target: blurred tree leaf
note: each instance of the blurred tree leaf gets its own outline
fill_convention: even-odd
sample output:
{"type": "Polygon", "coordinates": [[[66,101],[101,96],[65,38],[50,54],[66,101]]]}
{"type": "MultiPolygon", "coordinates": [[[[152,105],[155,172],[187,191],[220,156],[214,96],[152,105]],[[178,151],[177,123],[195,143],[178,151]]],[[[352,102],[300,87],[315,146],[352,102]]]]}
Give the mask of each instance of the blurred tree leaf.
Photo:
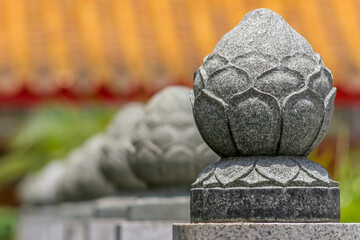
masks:
{"type": "Polygon", "coordinates": [[[11,141],[10,146],[9,153],[0,159],[0,187],[8,183],[18,179],[28,173],[36,171],[40,169],[48,162],[55,159],[65,158],[68,153],[73,149],[81,145],[87,138],[96,133],[103,131],[116,109],[97,105],[93,105],[84,107],[77,107],[70,105],[60,104],[47,105],[35,110],[21,129],[15,138],[11,141]]]}
{"type": "Polygon", "coordinates": [[[9,208],[1,207],[0,210],[0,239],[3,240],[14,240],[15,238],[15,231],[18,215],[17,211],[13,208],[9,208]]]}
{"type": "Polygon", "coordinates": [[[354,159],[354,155],[359,155],[359,150],[354,149],[348,152],[350,153],[340,160],[341,163],[340,168],[338,171],[338,177],[340,192],[341,214],[341,222],[360,222],[360,171],[360,167],[357,162],[352,162],[351,159],[354,159]]]}

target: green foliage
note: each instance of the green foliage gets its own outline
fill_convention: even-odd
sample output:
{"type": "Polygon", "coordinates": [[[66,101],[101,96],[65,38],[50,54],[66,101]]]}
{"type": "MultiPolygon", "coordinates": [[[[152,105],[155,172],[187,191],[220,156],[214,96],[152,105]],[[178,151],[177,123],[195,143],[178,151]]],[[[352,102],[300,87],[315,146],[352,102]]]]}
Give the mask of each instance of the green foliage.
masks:
{"type": "Polygon", "coordinates": [[[340,182],[341,210],[341,222],[360,222],[360,168],[357,164],[352,162],[351,159],[356,159],[353,157],[357,155],[358,151],[353,150],[349,154],[349,156],[342,161],[339,173],[339,177],[338,181],[340,182]]]}
{"type": "MultiPolygon", "coordinates": [[[[338,166],[334,175],[333,179],[339,182],[340,193],[341,215],[341,222],[360,222],[360,162],[356,161],[360,157],[360,150],[356,150],[356,148],[350,150],[347,148],[342,150],[336,165],[338,166]],[[351,161],[354,159],[355,161],[351,161]]],[[[334,160],[334,153],[333,149],[329,149],[320,155],[319,155],[316,149],[308,158],[321,164],[326,168],[329,166],[330,162],[334,160]]]]}
{"type": "Polygon", "coordinates": [[[15,229],[17,221],[17,211],[13,209],[9,208],[0,208],[0,239],[3,240],[11,240],[15,239],[14,237],[15,233],[15,229]]]}
{"type": "Polygon", "coordinates": [[[116,109],[110,109],[103,106],[97,106],[75,107],[71,105],[59,104],[47,105],[35,110],[30,116],[28,120],[11,143],[9,153],[0,160],[0,187],[8,183],[16,180],[28,173],[36,171],[43,167],[49,161],[66,157],[70,150],[82,144],[87,138],[96,133],[103,131],[116,109]]]}

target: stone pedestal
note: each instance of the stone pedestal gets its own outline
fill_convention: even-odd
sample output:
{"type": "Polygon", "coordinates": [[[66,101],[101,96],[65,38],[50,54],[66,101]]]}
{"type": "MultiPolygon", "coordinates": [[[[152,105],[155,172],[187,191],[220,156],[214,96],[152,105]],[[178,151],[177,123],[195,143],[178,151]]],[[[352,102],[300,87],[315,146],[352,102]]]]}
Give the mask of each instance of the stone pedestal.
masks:
{"type": "Polygon", "coordinates": [[[207,167],[200,175],[191,190],[191,222],[198,222],[322,222],[338,222],[340,218],[340,193],[337,182],[332,180],[325,169],[319,164],[302,157],[242,157],[224,159],[207,167]]]}
{"type": "Polygon", "coordinates": [[[268,240],[281,240],[285,239],[300,240],[308,239],[327,240],[349,240],[360,239],[360,223],[198,223],[196,224],[173,224],[173,240],[240,240],[251,240],[255,239],[268,240]]]}
{"type": "Polygon", "coordinates": [[[291,187],[287,188],[263,187],[258,187],[254,188],[223,188],[191,189],[191,222],[234,222],[239,221],[262,222],[337,222],[340,220],[340,202],[339,189],[336,187],[331,188],[323,187],[291,187]]]}

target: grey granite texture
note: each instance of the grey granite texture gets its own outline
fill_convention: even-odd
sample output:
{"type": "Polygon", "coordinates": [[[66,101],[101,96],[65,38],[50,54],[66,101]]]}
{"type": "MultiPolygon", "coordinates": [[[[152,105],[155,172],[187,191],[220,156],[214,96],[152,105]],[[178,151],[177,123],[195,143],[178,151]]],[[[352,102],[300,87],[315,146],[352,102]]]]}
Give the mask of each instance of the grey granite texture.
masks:
{"type": "Polygon", "coordinates": [[[173,224],[173,240],[256,240],[282,240],[286,239],[299,240],[356,240],[360,239],[360,223],[207,223],[205,224],[200,223],[196,224],[173,224]]]}
{"type": "Polygon", "coordinates": [[[176,86],[168,87],[154,95],[145,106],[145,114],[143,118],[136,127],[132,140],[132,143],[135,147],[134,157],[130,158],[131,167],[137,176],[144,181],[151,187],[178,186],[188,186],[192,183],[203,168],[219,159],[219,158],[203,141],[196,128],[192,114],[191,106],[188,93],[189,89],[184,87],[176,86]]]}
{"type": "Polygon", "coordinates": [[[337,187],[339,184],[332,180],[325,168],[324,168],[319,164],[309,160],[304,157],[289,157],[279,156],[277,157],[245,157],[231,158],[217,162],[205,168],[196,181],[192,186],[194,188],[214,188],[219,187],[223,188],[236,187],[276,186],[284,187],[297,186],[303,186],[301,187],[312,186],[337,187]]]}
{"type": "Polygon", "coordinates": [[[204,63],[194,75],[194,89],[191,93],[195,122],[205,142],[217,153],[222,157],[257,156],[307,156],[321,141],[325,135],[331,119],[336,91],[332,86],[333,79],[330,70],[326,68],[319,55],[313,51],[310,45],[305,39],[286,23],[282,17],[268,9],[258,9],[247,13],[240,23],[220,40],[212,53],[204,59],[204,63]]]}
{"type": "Polygon", "coordinates": [[[338,222],[340,219],[340,196],[338,188],[320,187],[259,187],[247,188],[236,187],[232,188],[215,188],[201,189],[193,188],[191,191],[191,221],[194,222],[338,222]]]}

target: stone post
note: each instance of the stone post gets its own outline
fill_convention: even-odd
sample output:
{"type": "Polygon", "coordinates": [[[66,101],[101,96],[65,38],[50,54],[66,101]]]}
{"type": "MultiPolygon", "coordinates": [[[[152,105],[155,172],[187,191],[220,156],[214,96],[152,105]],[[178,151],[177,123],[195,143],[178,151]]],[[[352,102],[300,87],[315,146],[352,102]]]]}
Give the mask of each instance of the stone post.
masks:
{"type": "Polygon", "coordinates": [[[360,226],[356,224],[339,224],[340,216],[340,193],[337,182],[333,181],[325,169],[319,164],[307,159],[307,155],[315,149],[325,136],[331,120],[336,92],[331,72],[324,64],[319,54],[314,52],[311,46],[304,38],[288,25],[282,17],[269,9],[258,9],[248,13],[237,26],[223,37],[216,46],[212,54],[205,57],[203,65],[194,74],[194,90],[190,93],[196,125],[205,142],[221,157],[220,161],[205,168],[191,187],[191,224],[174,224],[174,240],[197,239],[302,239],[316,238],[321,239],[333,239],[341,236],[345,239],[353,239],[360,234],[360,226]]]}

